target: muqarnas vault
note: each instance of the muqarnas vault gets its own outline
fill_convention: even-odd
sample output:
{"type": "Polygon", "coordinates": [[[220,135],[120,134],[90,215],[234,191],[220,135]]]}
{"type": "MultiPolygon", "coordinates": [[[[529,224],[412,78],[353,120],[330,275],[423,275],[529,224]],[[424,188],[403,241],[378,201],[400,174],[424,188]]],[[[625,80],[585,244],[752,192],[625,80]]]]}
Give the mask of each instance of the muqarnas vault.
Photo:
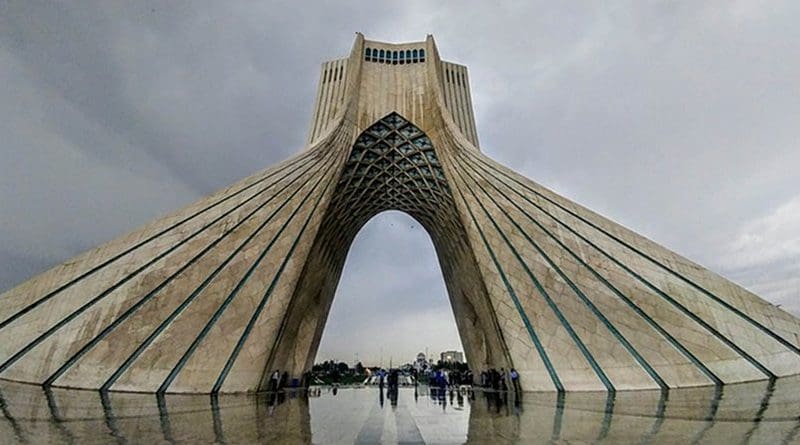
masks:
{"type": "Polygon", "coordinates": [[[348,250],[357,232],[372,216],[387,210],[402,210],[420,222],[430,234],[438,256],[466,356],[472,368],[517,368],[524,390],[564,391],[652,389],[726,384],[800,373],[799,320],[733,283],[496,163],[481,153],[472,109],[467,68],[441,60],[432,36],[421,42],[397,44],[369,41],[358,34],[349,57],[323,63],[308,145],[296,156],[28,280],[0,297],[0,378],[52,386],[150,392],[232,392],[261,390],[275,368],[298,377],[312,365],[348,250]]]}

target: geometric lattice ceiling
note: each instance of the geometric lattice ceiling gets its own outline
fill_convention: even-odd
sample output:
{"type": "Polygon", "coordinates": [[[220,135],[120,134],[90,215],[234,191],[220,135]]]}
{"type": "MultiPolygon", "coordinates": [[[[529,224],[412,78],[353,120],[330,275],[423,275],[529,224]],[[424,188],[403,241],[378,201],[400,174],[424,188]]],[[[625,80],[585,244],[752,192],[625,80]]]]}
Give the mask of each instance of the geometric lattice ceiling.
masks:
{"type": "Polygon", "coordinates": [[[363,221],[385,210],[395,210],[404,211],[422,221],[431,219],[444,205],[449,205],[452,198],[442,169],[429,138],[419,129],[396,113],[391,113],[367,129],[357,138],[347,162],[337,188],[337,205],[348,209],[350,215],[357,215],[354,219],[363,221]]]}

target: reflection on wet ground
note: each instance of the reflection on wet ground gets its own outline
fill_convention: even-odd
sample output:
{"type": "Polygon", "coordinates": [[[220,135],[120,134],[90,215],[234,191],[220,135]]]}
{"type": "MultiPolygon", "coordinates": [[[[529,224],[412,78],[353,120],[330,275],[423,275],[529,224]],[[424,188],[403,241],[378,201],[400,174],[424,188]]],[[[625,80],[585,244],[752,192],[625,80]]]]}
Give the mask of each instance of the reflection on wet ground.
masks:
{"type": "Polygon", "coordinates": [[[0,381],[0,443],[325,443],[539,443],[740,444],[800,444],[800,378],[794,377],[771,382],[675,390],[667,392],[569,393],[527,393],[519,400],[514,394],[448,391],[440,394],[425,387],[400,389],[396,394],[372,388],[321,389],[319,395],[290,391],[278,394],[208,396],[204,395],[168,395],[163,398],[148,394],[109,393],[56,389],[46,391],[39,387],[0,381]]]}

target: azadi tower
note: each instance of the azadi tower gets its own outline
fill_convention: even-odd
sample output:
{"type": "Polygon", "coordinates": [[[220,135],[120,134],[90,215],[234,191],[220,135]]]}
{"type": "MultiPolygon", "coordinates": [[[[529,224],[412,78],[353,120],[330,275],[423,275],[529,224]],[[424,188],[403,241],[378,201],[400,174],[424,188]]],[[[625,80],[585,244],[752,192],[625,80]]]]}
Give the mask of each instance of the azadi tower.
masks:
{"type": "Polygon", "coordinates": [[[525,390],[566,391],[652,389],[725,384],[800,374],[800,321],[741,287],[504,167],[481,153],[472,108],[467,67],[441,60],[432,37],[406,45],[369,41],[358,34],[350,56],[323,64],[308,145],[298,155],[35,277],[0,296],[0,378],[52,386],[147,392],[235,392],[261,390],[274,369],[298,377],[312,365],[349,247],[358,231],[370,218],[388,209],[406,212],[421,223],[433,239],[467,358],[473,369],[516,367],[525,390]]]}

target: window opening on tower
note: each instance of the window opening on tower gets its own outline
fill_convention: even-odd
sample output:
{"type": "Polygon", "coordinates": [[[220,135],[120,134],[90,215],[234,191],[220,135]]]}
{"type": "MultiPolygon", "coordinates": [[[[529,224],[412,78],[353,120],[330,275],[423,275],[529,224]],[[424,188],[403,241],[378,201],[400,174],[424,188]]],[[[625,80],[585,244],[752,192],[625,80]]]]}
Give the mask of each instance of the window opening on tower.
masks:
{"type": "Polygon", "coordinates": [[[364,60],[368,62],[385,63],[389,63],[394,65],[401,64],[420,63],[425,62],[425,53],[424,49],[391,51],[368,47],[364,51],[364,60]]]}

